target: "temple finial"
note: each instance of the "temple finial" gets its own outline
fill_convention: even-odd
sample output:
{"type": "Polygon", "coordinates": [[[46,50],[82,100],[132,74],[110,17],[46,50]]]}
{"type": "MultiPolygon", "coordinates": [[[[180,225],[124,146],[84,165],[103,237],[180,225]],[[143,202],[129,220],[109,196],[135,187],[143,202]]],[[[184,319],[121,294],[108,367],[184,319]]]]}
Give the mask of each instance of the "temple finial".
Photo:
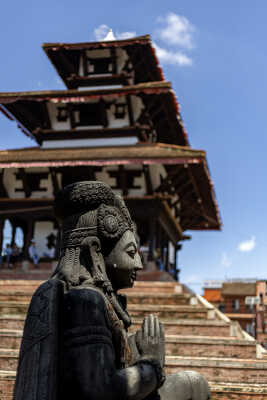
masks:
{"type": "Polygon", "coordinates": [[[115,35],[114,37],[113,31],[111,28],[108,33],[104,39],[102,40],[107,41],[111,41],[116,40],[115,35]]]}

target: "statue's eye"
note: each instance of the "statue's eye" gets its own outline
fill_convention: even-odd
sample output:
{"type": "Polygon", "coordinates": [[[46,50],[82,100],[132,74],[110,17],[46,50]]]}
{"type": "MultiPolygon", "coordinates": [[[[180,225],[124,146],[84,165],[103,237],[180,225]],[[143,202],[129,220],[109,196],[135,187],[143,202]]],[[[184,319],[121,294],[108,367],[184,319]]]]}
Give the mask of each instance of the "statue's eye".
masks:
{"type": "Polygon", "coordinates": [[[127,250],[127,254],[132,258],[134,258],[134,257],[136,253],[136,249],[132,248],[130,248],[127,250]]]}

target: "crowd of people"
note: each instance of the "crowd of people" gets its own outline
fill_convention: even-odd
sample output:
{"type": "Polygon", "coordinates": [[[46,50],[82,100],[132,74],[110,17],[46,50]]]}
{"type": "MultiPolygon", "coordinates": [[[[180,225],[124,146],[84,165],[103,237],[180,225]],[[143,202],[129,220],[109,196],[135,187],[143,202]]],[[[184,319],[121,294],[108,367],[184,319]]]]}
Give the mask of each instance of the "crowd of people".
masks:
{"type": "MultiPolygon", "coordinates": [[[[3,249],[2,256],[0,256],[0,267],[4,267],[10,269],[14,268],[18,262],[22,262],[24,258],[22,249],[18,247],[16,243],[13,244],[7,243],[5,248],[3,249]]],[[[34,264],[34,268],[38,268],[38,265],[41,257],[47,259],[51,260],[51,261],[55,259],[56,251],[54,244],[49,243],[46,247],[45,251],[41,255],[36,245],[36,240],[32,239],[28,248],[27,254],[28,254],[27,258],[34,264]]],[[[139,250],[143,265],[146,270],[149,263],[149,244],[150,243],[146,242],[141,245],[139,250]]],[[[162,258],[161,250],[158,248],[153,251],[153,262],[160,271],[164,270],[164,264],[162,258]]]]}
{"type": "MultiPolygon", "coordinates": [[[[11,269],[15,267],[17,263],[22,261],[25,257],[23,257],[23,253],[22,249],[18,247],[16,243],[13,244],[7,243],[5,248],[3,249],[2,256],[0,256],[0,266],[3,268],[11,269]]],[[[41,257],[47,258],[51,261],[55,259],[55,246],[51,245],[48,245],[42,255],[41,255],[36,246],[36,243],[34,239],[32,239],[28,248],[28,259],[33,262],[34,268],[38,268],[38,265],[41,257]]]]}
{"type": "Polygon", "coordinates": [[[19,260],[20,262],[21,254],[21,250],[17,245],[15,242],[12,246],[10,244],[6,244],[6,246],[3,252],[3,257],[2,262],[5,261],[6,263],[6,267],[8,268],[12,268],[14,264],[16,264],[19,260]]]}

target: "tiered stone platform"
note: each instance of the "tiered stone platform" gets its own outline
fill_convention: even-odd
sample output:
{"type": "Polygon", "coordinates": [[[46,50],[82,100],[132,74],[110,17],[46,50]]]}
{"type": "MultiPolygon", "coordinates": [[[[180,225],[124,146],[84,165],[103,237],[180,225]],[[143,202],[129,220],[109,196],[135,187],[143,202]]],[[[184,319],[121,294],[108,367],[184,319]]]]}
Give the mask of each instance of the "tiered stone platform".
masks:
{"type": "MultiPolygon", "coordinates": [[[[166,336],[166,373],[172,373],[191,369],[199,372],[207,378],[211,387],[213,400],[267,400],[267,359],[265,350],[253,339],[201,297],[188,292],[184,286],[175,282],[136,282],[134,288],[124,291],[128,296],[128,307],[131,314],[133,323],[131,330],[136,330],[141,324],[143,317],[150,313],[158,314],[165,326],[166,336]]],[[[33,292],[42,281],[38,279],[1,279],[0,285],[0,400],[11,400],[16,371],[19,347],[21,339],[24,320],[29,301],[33,292]]]]}

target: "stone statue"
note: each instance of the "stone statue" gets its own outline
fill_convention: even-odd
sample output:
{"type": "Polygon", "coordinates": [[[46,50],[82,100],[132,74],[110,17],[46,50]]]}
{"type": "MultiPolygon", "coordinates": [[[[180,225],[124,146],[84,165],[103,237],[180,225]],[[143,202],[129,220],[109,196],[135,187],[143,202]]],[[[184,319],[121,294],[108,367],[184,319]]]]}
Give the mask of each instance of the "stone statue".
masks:
{"type": "Polygon", "coordinates": [[[164,368],[165,350],[164,328],[156,316],[150,315],[144,319],[141,329],[131,336],[126,333],[131,322],[126,306],[126,297],[117,293],[119,289],[132,287],[136,278],[136,272],[142,268],[134,224],[122,199],[112,191],[108,185],[98,181],[84,181],[67,186],[58,195],[55,201],[55,214],[61,222],[61,246],[59,263],[51,278],[39,287],[33,296],[27,315],[20,352],[14,395],[14,400],[122,400],[157,399],[170,400],[209,399],[209,391],[206,381],[197,373],[189,372],[168,376],[165,382],[164,368]]]}

